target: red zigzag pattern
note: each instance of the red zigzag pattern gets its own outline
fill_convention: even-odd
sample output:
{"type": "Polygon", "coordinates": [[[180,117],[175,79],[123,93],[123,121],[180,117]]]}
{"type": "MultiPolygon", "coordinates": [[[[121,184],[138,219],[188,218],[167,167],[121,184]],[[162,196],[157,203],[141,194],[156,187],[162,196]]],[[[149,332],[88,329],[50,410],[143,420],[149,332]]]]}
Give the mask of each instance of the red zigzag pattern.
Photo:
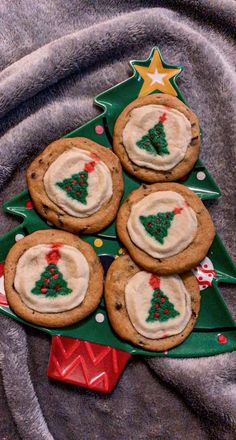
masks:
{"type": "Polygon", "coordinates": [[[128,353],[111,347],[67,337],[55,336],[52,339],[52,343],[48,369],[48,376],[55,379],[102,392],[107,393],[111,392],[114,388],[131,355],[128,353]]]}

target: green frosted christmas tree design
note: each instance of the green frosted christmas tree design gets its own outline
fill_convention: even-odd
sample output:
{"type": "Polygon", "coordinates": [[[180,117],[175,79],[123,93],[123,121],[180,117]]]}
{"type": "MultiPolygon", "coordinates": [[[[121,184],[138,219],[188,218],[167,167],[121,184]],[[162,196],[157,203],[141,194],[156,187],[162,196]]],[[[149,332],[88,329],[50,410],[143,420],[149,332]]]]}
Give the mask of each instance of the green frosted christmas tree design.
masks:
{"type": "Polygon", "coordinates": [[[140,220],[141,222],[148,234],[155,238],[158,242],[162,244],[164,243],[164,239],[167,235],[168,234],[168,230],[170,227],[175,214],[173,213],[175,212],[167,212],[163,213],[159,213],[155,215],[144,216],[140,216],[140,220]]]}
{"type": "Polygon", "coordinates": [[[88,171],[85,170],[78,173],[74,174],[69,178],[65,178],[62,182],[58,182],[55,184],[65,191],[68,196],[69,197],[76,200],[85,205],[86,205],[87,201],[88,189],[88,171]]]}
{"type": "Polygon", "coordinates": [[[57,264],[60,258],[60,253],[58,249],[54,246],[52,249],[46,256],[46,260],[48,264],[40,276],[40,280],[36,281],[34,288],[30,291],[36,295],[44,295],[45,297],[49,297],[54,298],[60,295],[69,295],[72,291],[67,285],[67,283],[64,279],[62,274],[59,270],[57,264]]]}
{"type": "Polygon", "coordinates": [[[136,144],[139,148],[146,150],[148,152],[153,155],[157,155],[157,154],[161,156],[167,154],[169,154],[168,145],[165,132],[164,126],[164,122],[166,118],[165,112],[160,118],[158,123],[154,125],[155,126],[148,130],[148,134],[143,136],[136,144]]]}
{"type": "Polygon", "coordinates": [[[36,295],[45,295],[45,297],[56,297],[60,295],[65,295],[69,294],[73,291],[67,287],[67,282],[65,281],[56,264],[49,264],[42,273],[39,280],[36,283],[34,287],[31,292],[36,295]]]}
{"type": "Polygon", "coordinates": [[[151,306],[148,312],[148,316],[145,322],[152,322],[157,321],[164,322],[172,318],[174,318],[180,314],[179,312],[175,310],[173,303],[170,302],[168,296],[164,294],[160,287],[160,278],[153,274],[150,278],[149,283],[154,290],[153,295],[151,301],[151,306]]]}

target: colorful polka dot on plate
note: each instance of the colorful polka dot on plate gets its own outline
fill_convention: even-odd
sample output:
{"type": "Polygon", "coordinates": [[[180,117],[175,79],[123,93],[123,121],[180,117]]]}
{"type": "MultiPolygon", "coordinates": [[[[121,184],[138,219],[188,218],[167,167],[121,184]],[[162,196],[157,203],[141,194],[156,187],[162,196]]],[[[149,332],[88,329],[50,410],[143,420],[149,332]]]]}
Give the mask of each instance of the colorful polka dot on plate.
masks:
{"type": "Polygon", "coordinates": [[[99,248],[100,247],[104,246],[103,245],[103,240],[99,239],[95,239],[94,242],[94,246],[99,248]]]}
{"type": "Polygon", "coordinates": [[[103,134],[104,130],[103,126],[101,125],[96,125],[95,128],[95,132],[100,135],[101,134],[103,134]]]}
{"type": "Polygon", "coordinates": [[[25,205],[26,209],[31,210],[33,209],[33,204],[31,200],[28,200],[25,205]]]}
{"type": "Polygon", "coordinates": [[[196,179],[202,181],[206,178],[206,174],[202,171],[199,171],[196,176],[198,178],[196,179]]]}
{"type": "Polygon", "coordinates": [[[218,337],[218,342],[221,344],[226,344],[228,342],[228,338],[224,335],[223,334],[219,334],[218,337]]]}
{"type": "Polygon", "coordinates": [[[103,322],[105,318],[103,314],[101,313],[97,313],[95,317],[96,322],[101,323],[103,322]]]}
{"type": "Polygon", "coordinates": [[[16,242],[22,239],[23,237],[24,239],[24,235],[20,233],[19,233],[15,235],[15,240],[16,242]]]}

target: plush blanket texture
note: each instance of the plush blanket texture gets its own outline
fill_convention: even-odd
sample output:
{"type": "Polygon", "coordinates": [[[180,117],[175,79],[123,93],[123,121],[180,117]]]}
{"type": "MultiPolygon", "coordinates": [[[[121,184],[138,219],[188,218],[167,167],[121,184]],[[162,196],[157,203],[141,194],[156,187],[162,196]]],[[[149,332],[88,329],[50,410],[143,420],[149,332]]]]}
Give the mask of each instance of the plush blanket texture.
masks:
{"type": "MultiPolygon", "coordinates": [[[[154,45],[159,46],[166,62],[182,65],[186,68],[179,81],[180,87],[194,111],[198,114],[204,134],[201,156],[222,190],[223,195],[220,200],[207,203],[219,232],[233,258],[236,250],[235,215],[236,74],[236,48],[235,44],[236,4],[233,0],[164,1],[118,0],[0,0],[0,175],[1,203],[25,188],[25,167],[51,141],[60,137],[95,116],[100,111],[93,106],[92,97],[126,78],[130,74],[129,59],[145,59],[154,45]]],[[[0,415],[0,440],[88,440],[92,439],[107,440],[186,440],[232,440],[236,438],[236,353],[201,359],[136,359],[130,363],[112,395],[106,396],[57,382],[51,382],[47,377],[47,367],[50,345],[49,337],[0,316],[0,415]]],[[[221,288],[234,317],[236,312],[235,290],[230,286],[221,288]]],[[[1,213],[1,235],[11,229],[18,221],[1,213]]]]}

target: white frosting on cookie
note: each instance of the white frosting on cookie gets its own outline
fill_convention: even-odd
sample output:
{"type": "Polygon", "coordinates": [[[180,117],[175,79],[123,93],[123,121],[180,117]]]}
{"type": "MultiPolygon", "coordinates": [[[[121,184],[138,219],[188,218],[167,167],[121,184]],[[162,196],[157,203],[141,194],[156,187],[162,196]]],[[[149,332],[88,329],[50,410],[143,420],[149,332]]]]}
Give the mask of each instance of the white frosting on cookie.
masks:
{"type": "Polygon", "coordinates": [[[48,266],[46,257],[52,250],[51,245],[41,244],[32,247],[25,251],[23,255],[19,258],[16,269],[14,284],[15,289],[20,296],[22,301],[25,305],[33,310],[43,313],[56,313],[70,310],[82,303],[87,291],[89,280],[89,266],[87,261],[83,254],[77,249],[68,245],[64,245],[58,249],[60,257],[56,265],[67,284],[67,288],[72,291],[65,295],[59,295],[55,297],[46,297],[46,294],[35,294],[31,292],[35,286],[37,281],[41,280],[42,274],[48,266]]]}
{"type": "Polygon", "coordinates": [[[89,217],[103,207],[104,204],[109,201],[113,193],[113,189],[111,173],[107,166],[103,161],[95,159],[95,166],[93,171],[88,173],[88,192],[86,204],[81,203],[80,201],[72,198],[67,195],[66,191],[58,186],[57,183],[61,182],[75,174],[84,171],[85,165],[94,161],[93,155],[86,151],[75,148],[71,148],[60,155],[50,166],[44,176],[44,184],[45,190],[48,196],[52,201],[66,212],[72,216],[80,218],[89,217]]]}
{"type": "Polygon", "coordinates": [[[152,303],[153,294],[154,290],[149,283],[151,274],[145,271],[140,271],[130,278],[125,288],[125,301],[128,314],[132,324],[138,333],[150,339],[157,339],[179,334],[184,330],[191,317],[191,298],[180,276],[176,275],[166,276],[160,277],[160,289],[169,300],[165,302],[163,310],[165,306],[168,310],[168,301],[172,303],[176,312],[178,312],[177,316],[171,317],[166,321],[162,321],[158,319],[151,321],[147,321],[152,303]]]}
{"type": "Polygon", "coordinates": [[[176,166],[185,156],[187,148],[190,143],[192,135],[190,121],[179,111],[175,109],[161,105],[150,104],[133,109],[129,115],[129,119],[123,131],[123,144],[131,161],[140,166],[162,171],[169,170],[176,166]],[[168,146],[169,154],[160,155],[158,154],[154,155],[138,147],[137,143],[143,136],[147,134],[148,130],[158,123],[160,118],[164,114],[166,115],[166,119],[163,123],[168,146]]]}
{"type": "Polygon", "coordinates": [[[155,258],[166,258],[179,253],[185,249],[193,240],[197,232],[197,219],[196,214],[192,208],[188,206],[184,199],[179,193],[172,191],[158,191],[147,196],[132,205],[131,212],[127,224],[127,229],[130,237],[133,243],[148,254],[155,258]],[[177,209],[180,208],[180,212],[175,215],[170,226],[166,237],[164,237],[162,244],[147,232],[140,219],[141,216],[155,215],[158,213],[171,212],[177,209]]]}

